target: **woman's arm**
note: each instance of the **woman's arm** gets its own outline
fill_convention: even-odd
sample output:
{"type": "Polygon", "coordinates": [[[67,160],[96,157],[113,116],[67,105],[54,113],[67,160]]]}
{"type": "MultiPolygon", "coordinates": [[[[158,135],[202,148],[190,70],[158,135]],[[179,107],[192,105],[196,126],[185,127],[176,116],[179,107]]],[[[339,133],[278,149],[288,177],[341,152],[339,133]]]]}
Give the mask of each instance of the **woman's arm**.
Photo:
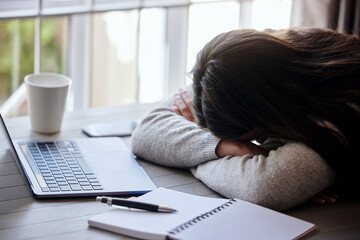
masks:
{"type": "Polygon", "coordinates": [[[228,156],[243,156],[247,154],[259,155],[268,156],[268,150],[267,150],[261,146],[255,144],[249,141],[243,141],[226,139],[222,139],[217,146],[215,151],[216,155],[220,158],[228,156]]]}
{"type": "Polygon", "coordinates": [[[260,155],[253,155],[249,154],[244,156],[227,157],[202,164],[192,169],[192,173],[209,187],[228,198],[238,198],[271,208],[277,210],[284,210],[303,203],[310,198],[334,183],[336,178],[335,174],[325,161],[316,152],[304,145],[299,143],[288,143],[276,150],[270,151],[268,157],[260,155]]]}
{"type": "Polygon", "coordinates": [[[215,148],[220,140],[207,131],[198,127],[196,123],[191,122],[175,113],[170,109],[173,102],[173,97],[150,112],[142,121],[132,135],[132,150],[134,154],[141,158],[167,166],[178,167],[193,167],[210,160],[216,159],[215,148]]]}

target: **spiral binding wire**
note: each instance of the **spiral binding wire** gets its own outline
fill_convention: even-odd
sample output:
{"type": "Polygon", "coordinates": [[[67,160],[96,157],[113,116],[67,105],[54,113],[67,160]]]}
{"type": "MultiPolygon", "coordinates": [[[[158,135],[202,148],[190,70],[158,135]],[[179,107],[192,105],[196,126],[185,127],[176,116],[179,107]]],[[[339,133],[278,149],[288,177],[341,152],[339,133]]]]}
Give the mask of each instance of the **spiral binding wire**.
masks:
{"type": "MultiPolygon", "coordinates": [[[[200,215],[178,226],[168,232],[170,236],[171,235],[175,235],[183,231],[197,223],[202,221],[219,212],[230,206],[235,202],[236,202],[236,199],[230,199],[229,201],[210,211],[200,215]]],[[[167,237],[166,239],[171,239],[167,237]]]]}

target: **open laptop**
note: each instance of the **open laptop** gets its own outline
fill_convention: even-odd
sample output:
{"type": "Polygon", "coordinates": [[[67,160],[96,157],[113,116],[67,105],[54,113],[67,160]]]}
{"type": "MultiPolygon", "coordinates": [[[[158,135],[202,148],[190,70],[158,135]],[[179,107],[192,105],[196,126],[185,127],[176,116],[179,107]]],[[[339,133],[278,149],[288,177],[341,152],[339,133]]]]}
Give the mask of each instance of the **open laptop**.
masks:
{"type": "Polygon", "coordinates": [[[67,140],[12,140],[1,114],[0,115],[0,137],[10,150],[20,170],[27,180],[35,197],[41,198],[83,196],[110,195],[137,195],[145,193],[156,188],[152,181],[140,165],[138,164],[133,155],[121,139],[116,137],[100,138],[83,138],[67,140]]]}

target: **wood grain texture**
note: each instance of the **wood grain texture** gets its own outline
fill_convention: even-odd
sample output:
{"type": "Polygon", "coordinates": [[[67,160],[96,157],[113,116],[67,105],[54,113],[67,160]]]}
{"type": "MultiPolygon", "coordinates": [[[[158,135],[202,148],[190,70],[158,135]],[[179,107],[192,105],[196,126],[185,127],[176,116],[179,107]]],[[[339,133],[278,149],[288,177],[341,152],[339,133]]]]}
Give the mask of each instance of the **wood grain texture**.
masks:
{"type": "MultiPolygon", "coordinates": [[[[0,239],[38,239],[42,240],[49,239],[55,240],[66,239],[92,240],[99,239],[105,240],[120,239],[133,239],[128,237],[89,227],[86,221],[93,215],[109,210],[108,206],[96,203],[93,198],[78,198],[37,200],[33,198],[24,182],[10,153],[0,140],[0,239]]],[[[10,119],[5,119],[12,137],[18,139],[30,139],[49,138],[63,139],[87,137],[81,130],[82,125],[94,123],[141,119],[155,104],[146,105],[132,105],[120,107],[102,108],[66,113],[61,133],[51,135],[41,135],[31,131],[29,117],[22,117],[10,119]]],[[[341,201],[335,204],[319,206],[314,204],[308,203],[284,213],[317,224],[318,230],[303,239],[320,240],[360,239],[360,201],[341,201]]],[[[192,176],[189,171],[175,168],[169,168],[138,159],[140,164],[158,187],[167,187],[175,190],[208,197],[221,197],[192,176]]],[[[130,147],[131,138],[127,137],[123,140],[130,147]]]]}

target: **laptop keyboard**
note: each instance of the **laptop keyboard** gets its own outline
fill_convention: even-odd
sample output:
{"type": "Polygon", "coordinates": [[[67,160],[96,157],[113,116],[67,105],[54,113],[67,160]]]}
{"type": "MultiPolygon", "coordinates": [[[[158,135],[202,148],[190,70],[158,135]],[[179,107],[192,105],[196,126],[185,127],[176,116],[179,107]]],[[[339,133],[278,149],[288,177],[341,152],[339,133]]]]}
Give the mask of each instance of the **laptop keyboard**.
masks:
{"type": "Polygon", "coordinates": [[[86,162],[76,142],[74,141],[57,141],[55,142],[31,142],[21,143],[20,145],[24,151],[23,147],[27,147],[27,157],[30,154],[33,161],[28,161],[32,168],[43,192],[58,192],[81,191],[86,191],[103,190],[101,184],[86,162]]]}

